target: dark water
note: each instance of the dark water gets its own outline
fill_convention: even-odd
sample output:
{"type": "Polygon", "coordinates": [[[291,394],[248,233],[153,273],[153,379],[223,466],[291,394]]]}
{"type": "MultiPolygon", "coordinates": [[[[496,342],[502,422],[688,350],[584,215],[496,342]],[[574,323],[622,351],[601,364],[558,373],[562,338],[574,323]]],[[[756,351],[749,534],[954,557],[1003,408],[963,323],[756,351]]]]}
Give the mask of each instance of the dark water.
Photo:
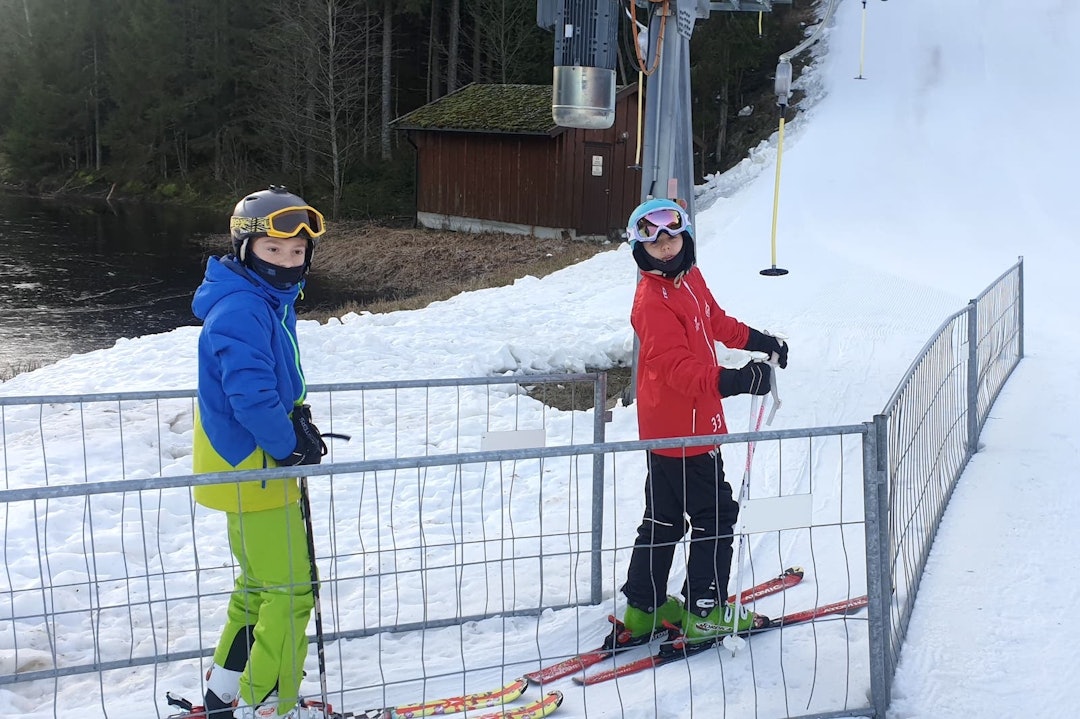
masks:
{"type": "MultiPolygon", "coordinates": [[[[191,298],[202,277],[207,255],[227,253],[227,213],[145,204],[58,201],[0,195],[0,348],[0,380],[13,369],[24,369],[60,359],[68,355],[112,346],[116,339],[156,333],[198,323],[190,311],[191,298]],[[220,240],[221,247],[207,246],[207,238],[220,240]]],[[[321,293],[323,302],[346,299],[321,293]]]]}

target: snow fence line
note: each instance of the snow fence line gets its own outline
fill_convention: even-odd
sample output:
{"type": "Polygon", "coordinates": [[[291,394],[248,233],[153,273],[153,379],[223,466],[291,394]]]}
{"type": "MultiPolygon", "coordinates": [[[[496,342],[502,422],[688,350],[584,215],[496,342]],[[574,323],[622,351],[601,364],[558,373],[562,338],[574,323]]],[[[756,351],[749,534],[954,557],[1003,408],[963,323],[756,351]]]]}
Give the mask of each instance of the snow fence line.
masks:
{"type": "MultiPolygon", "coordinates": [[[[322,601],[330,704],[351,709],[450,694],[597,647],[606,632],[605,615],[619,613],[617,591],[640,516],[644,450],[717,446],[733,467],[753,444],[754,497],[768,507],[741,536],[741,585],[755,584],[794,563],[804,566],[807,580],[780,594],[759,600],[754,609],[773,615],[867,595],[867,611],[762,635],[733,657],[727,652],[695,657],[660,681],[620,680],[621,702],[589,702],[585,715],[618,716],[628,707],[685,695],[689,684],[705,706],[750,707],[760,716],[883,716],[918,586],[940,518],[962,470],[975,452],[991,406],[1023,354],[1023,258],[946,321],[921,350],[880,414],[861,424],[643,441],[606,441],[606,374],[592,373],[349,383],[311,386],[308,394],[320,429],[352,436],[334,441],[323,465],[198,475],[189,473],[195,392],[173,391],[0,398],[0,449],[5,474],[0,498],[6,572],[0,587],[0,685],[53,705],[56,717],[95,704],[107,716],[160,705],[165,688],[199,695],[236,574],[220,514],[197,507],[191,497],[196,485],[309,477],[322,601]],[[591,410],[557,410],[543,400],[554,389],[592,399],[591,410]]],[[[303,690],[318,689],[311,666],[303,690]]]]}

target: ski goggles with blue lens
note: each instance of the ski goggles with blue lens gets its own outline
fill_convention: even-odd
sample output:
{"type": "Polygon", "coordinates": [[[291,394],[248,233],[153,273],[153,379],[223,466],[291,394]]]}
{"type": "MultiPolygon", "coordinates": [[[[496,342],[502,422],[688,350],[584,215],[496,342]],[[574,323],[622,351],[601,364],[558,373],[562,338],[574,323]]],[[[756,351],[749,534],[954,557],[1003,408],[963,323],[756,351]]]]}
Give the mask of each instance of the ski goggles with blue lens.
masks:
{"type": "Polygon", "coordinates": [[[630,241],[651,242],[656,241],[661,232],[675,236],[686,230],[689,226],[689,220],[684,212],[671,208],[661,208],[646,214],[639,218],[630,229],[630,241]]]}
{"type": "Polygon", "coordinates": [[[304,230],[312,240],[325,233],[325,223],[323,215],[311,206],[299,206],[280,209],[264,217],[231,217],[231,228],[253,234],[262,234],[275,238],[294,238],[304,230]]]}

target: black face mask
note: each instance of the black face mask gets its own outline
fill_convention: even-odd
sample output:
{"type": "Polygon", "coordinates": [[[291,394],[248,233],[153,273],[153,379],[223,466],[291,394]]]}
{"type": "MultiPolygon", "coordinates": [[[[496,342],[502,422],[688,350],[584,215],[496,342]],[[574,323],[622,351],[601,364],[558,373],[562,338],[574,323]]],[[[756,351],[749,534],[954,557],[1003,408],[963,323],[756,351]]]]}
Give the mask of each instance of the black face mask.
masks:
{"type": "Polygon", "coordinates": [[[664,275],[669,277],[678,274],[683,268],[683,264],[685,260],[686,247],[685,242],[678,254],[670,260],[665,262],[657,259],[646,253],[647,260],[653,269],[661,271],[664,275]]]}
{"type": "Polygon", "coordinates": [[[254,272],[275,288],[281,290],[288,290],[303,280],[307,269],[306,263],[295,267],[282,267],[262,260],[252,252],[247,259],[247,263],[254,272]]]}

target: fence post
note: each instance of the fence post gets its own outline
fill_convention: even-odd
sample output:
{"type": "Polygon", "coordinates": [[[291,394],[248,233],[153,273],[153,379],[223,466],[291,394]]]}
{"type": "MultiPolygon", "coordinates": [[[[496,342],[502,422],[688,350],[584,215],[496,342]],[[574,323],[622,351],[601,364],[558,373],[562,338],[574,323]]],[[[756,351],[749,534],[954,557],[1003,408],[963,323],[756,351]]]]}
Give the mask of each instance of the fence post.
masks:
{"type": "Polygon", "coordinates": [[[890,607],[892,588],[890,565],[890,549],[888,465],[888,418],[884,415],[876,415],[873,421],[866,424],[867,430],[863,438],[864,500],[867,572],[870,701],[876,718],[884,719],[889,702],[892,673],[890,658],[891,654],[890,607]]]}
{"type": "Polygon", "coordinates": [[[1018,257],[1018,285],[1017,306],[1019,335],[1018,346],[1018,359],[1024,357],[1024,284],[1023,261],[1023,256],[1018,257]]]}
{"type": "Polygon", "coordinates": [[[970,300],[968,304],[967,323],[967,339],[968,347],[966,396],[967,400],[967,412],[968,448],[966,454],[968,459],[977,452],[980,426],[978,400],[979,385],[978,322],[977,300],[970,300]]]}
{"type": "MultiPolygon", "coordinates": [[[[591,604],[599,604],[602,600],[602,557],[605,457],[602,452],[593,453],[592,479],[592,500],[591,571],[591,604]]],[[[607,374],[601,371],[594,382],[594,428],[593,441],[597,446],[605,442],[605,433],[607,386],[607,374]]]]}

